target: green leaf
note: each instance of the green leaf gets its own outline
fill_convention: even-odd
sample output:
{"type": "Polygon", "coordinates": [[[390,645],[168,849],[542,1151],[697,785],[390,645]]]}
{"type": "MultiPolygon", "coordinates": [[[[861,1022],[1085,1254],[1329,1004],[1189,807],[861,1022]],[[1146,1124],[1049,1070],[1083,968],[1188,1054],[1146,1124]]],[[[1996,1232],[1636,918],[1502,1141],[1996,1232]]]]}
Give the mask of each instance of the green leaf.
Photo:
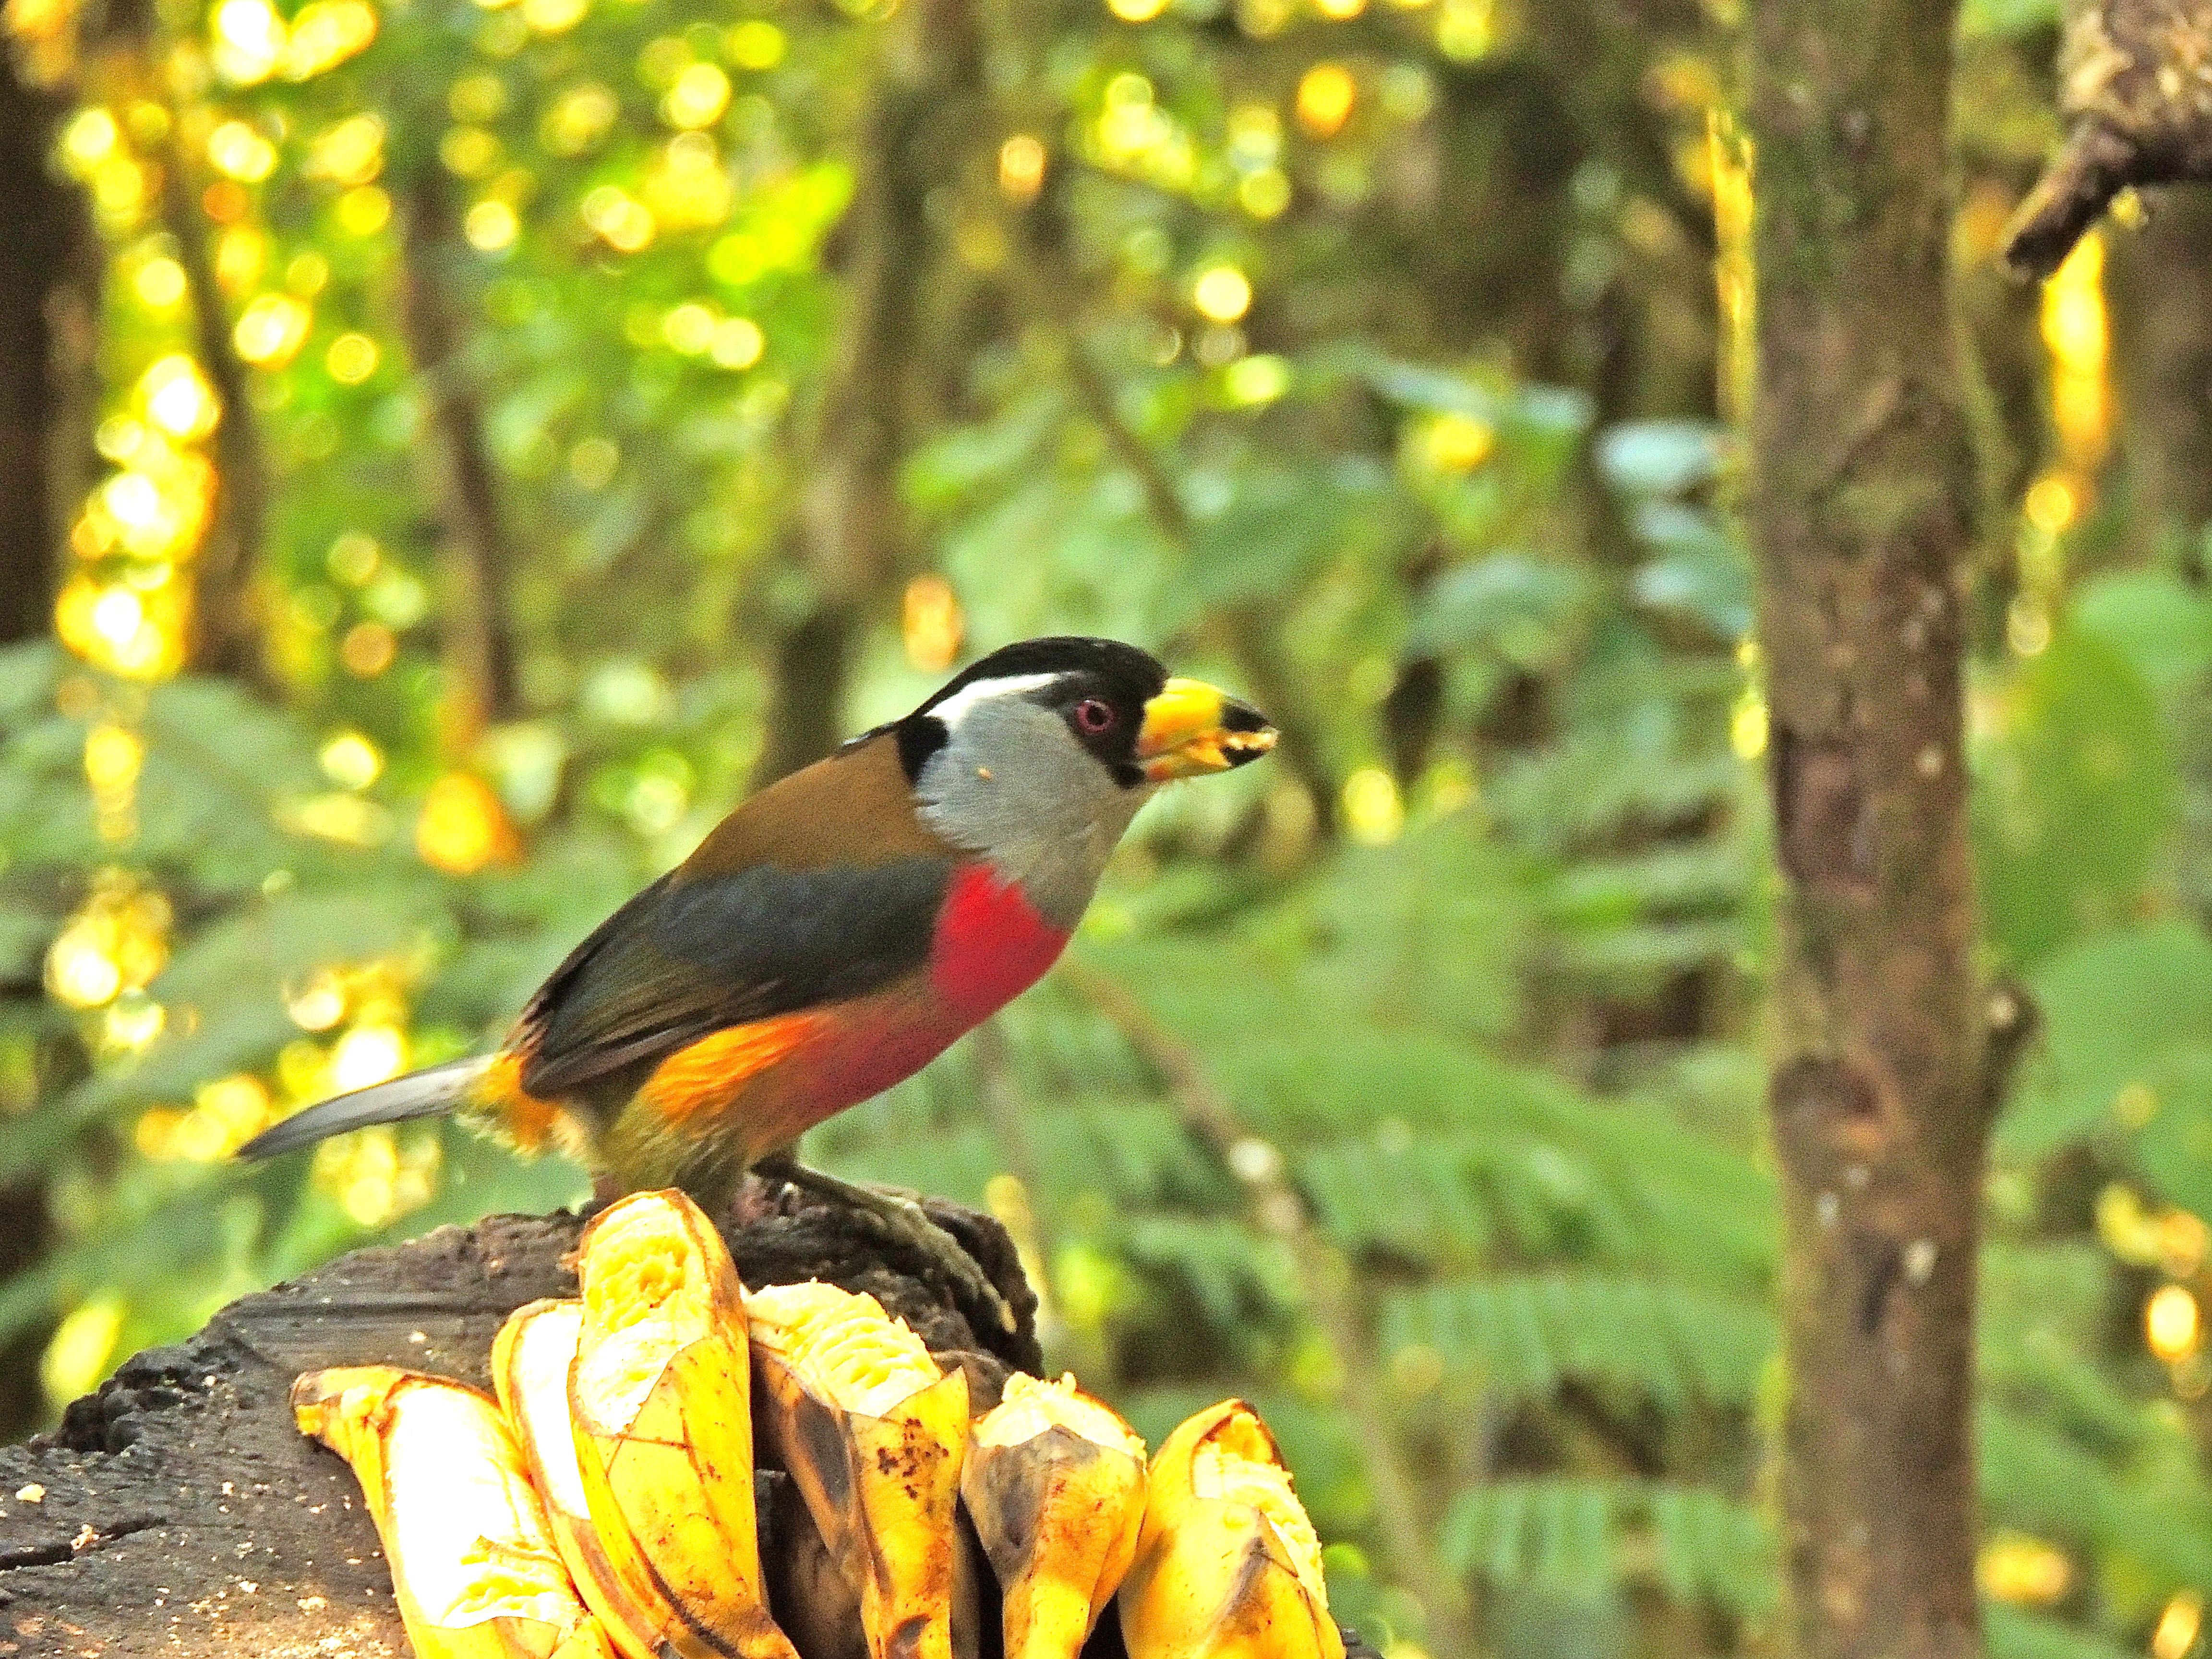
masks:
{"type": "Polygon", "coordinates": [[[2178,787],[2154,700],[2127,659],[2094,635],[2065,628],[2021,674],[2008,699],[2008,731],[1981,759],[1973,813],[1990,932],[2001,949],[2016,963],[2032,963],[2082,932],[2129,915],[2175,821],[2178,787]]]}

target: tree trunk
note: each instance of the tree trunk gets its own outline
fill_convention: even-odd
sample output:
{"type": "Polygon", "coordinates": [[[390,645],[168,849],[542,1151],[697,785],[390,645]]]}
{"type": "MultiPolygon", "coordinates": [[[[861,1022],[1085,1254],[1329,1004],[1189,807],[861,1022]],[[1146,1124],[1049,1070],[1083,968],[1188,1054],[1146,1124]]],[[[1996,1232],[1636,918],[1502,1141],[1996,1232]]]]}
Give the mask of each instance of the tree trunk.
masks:
{"type": "Polygon", "coordinates": [[[952,183],[976,136],[962,117],[981,87],[981,43],[975,0],[924,0],[890,27],[860,141],[860,183],[842,230],[848,276],[838,350],[811,431],[787,547],[812,589],[809,606],[786,625],[774,654],[775,684],[765,747],[753,779],[757,787],[821,757],[843,737],[843,686],[871,611],[894,587],[905,561],[906,526],[897,493],[898,472],[913,445],[914,411],[926,360],[921,309],[939,242],[928,215],[931,193],[952,183]]]}
{"type": "Polygon", "coordinates": [[[445,746],[455,757],[465,754],[489,726],[510,719],[520,711],[516,658],[508,607],[514,552],[503,514],[481,398],[465,361],[465,328],[455,289],[464,252],[439,167],[427,162],[404,192],[403,323],[416,374],[422,384],[438,448],[440,514],[448,580],[444,649],[448,680],[443,726],[445,746]]]}
{"type": "Polygon", "coordinates": [[[1783,1336],[1790,1387],[1779,1452],[1790,1645],[1808,1659],[1951,1659],[1978,1651],[1971,1414],[1978,1205],[1986,1145],[1989,1032],[1975,975],[1976,909],[1967,843],[1962,741],[1963,592],[1977,490],[1949,294],[1948,131],[1954,14],[1949,0],[1759,0],[1751,8],[1747,106],[1755,156],[1756,351],[1748,505],[1771,708],[1771,781],[1783,891],[1776,958],[1771,1111],[1784,1176],[1783,1336]]]}

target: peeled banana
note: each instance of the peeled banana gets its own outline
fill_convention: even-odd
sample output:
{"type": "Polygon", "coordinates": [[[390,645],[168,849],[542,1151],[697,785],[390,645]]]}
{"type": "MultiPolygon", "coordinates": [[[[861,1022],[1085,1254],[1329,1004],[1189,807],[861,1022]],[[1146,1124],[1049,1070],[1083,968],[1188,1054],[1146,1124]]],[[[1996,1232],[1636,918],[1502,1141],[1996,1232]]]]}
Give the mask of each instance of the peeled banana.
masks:
{"type": "Polygon", "coordinates": [[[955,1615],[963,1591],[957,1504],[969,1426],[967,1379],[960,1370],[943,1373],[919,1339],[870,1297],[811,1283],[766,1287],[748,1298],[748,1310],[764,1411],[763,1422],[831,1553],[859,1583],[862,1625],[872,1659],[951,1659],[968,1644],[956,1640],[955,1615]]]}
{"type": "Polygon", "coordinates": [[[1144,1516],[1146,1480],[1144,1443],[1109,1407],[1079,1390],[1071,1375],[1053,1384],[1018,1373],[1008,1378],[1002,1403],[975,1422],[962,1478],[963,1502],[1004,1592],[1004,1647],[1006,1659],[1074,1659],[1132,1565],[1144,1516]]]}
{"type": "Polygon", "coordinates": [[[1231,1399],[1187,1419],[1164,1441],[1150,1468],[1144,1520],[1133,1568],[1119,1591],[1120,1623],[1132,1659],[1345,1659],[1343,1637],[1328,1611],[1319,1543],[1272,1437],[1249,1405],[1231,1399]]]}
{"type": "MultiPolygon", "coordinates": [[[[757,1542],[746,1316],[742,1290],[726,1249],[708,1218],[680,1192],[635,1194],[605,1210],[586,1226],[580,1245],[578,1337],[567,1387],[579,1487],[603,1568],[587,1562],[580,1580],[612,1610],[610,1626],[635,1659],[797,1659],[794,1650],[768,1611],[757,1542]]],[[[532,1397],[560,1360],[559,1327],[550,1325],[535,1348],[526,1325],[509,1351],[520,1398],[532,1397]]],[[[560,1511],[572,1513],[573,1489],[555,1500],[560,1511]]]]}
{"type": "Polygon", "coordinates": [[[382,1365],[333,1368],[301,1376],[290,1397],[299,1427],[346,1458],[356,1473],[389,1561],[397,1604],[417,1659],[615,1659],[605,1629],[578,1598],[558,1556],[514,1437],[489,1399],[458,1383],[382,1365]]]}

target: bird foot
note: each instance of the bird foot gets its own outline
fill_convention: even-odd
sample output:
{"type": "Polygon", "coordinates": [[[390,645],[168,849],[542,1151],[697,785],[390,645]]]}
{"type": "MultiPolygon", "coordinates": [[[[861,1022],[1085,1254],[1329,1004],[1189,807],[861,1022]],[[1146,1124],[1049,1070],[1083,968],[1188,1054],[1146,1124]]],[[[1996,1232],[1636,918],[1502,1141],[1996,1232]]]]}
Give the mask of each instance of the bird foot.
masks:
{"type": "Polygon", "coordinates": [[[928,1217],[918,1194],[904,1188],[850,1182],[789,1160],[755,1164],[757,1172],[769,1175],[869,1217],[889,1242],[911,1249],[945,1273],[967,1302],[988,1309],[1005,1332],[1015,1332],[1018,1323],[1010,1305],[975,1260],[955,1237],[928,1217]]]}

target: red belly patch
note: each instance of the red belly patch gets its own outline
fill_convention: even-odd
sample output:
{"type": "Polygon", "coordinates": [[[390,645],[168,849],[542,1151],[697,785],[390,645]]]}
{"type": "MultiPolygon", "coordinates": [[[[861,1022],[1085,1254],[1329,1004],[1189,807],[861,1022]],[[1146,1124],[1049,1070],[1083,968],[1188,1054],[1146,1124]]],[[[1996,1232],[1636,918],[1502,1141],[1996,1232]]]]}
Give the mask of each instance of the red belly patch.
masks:
{"type": "Polygon", "coordinates": [[[938,915],[930,963],[931,987],[963,1030],[982,1020],[1034,982],[1054,963],[1070,935],[1046,921],[1030,905],[1018,885],[981,864],[963,866],[954,877],[938,915]]]}

